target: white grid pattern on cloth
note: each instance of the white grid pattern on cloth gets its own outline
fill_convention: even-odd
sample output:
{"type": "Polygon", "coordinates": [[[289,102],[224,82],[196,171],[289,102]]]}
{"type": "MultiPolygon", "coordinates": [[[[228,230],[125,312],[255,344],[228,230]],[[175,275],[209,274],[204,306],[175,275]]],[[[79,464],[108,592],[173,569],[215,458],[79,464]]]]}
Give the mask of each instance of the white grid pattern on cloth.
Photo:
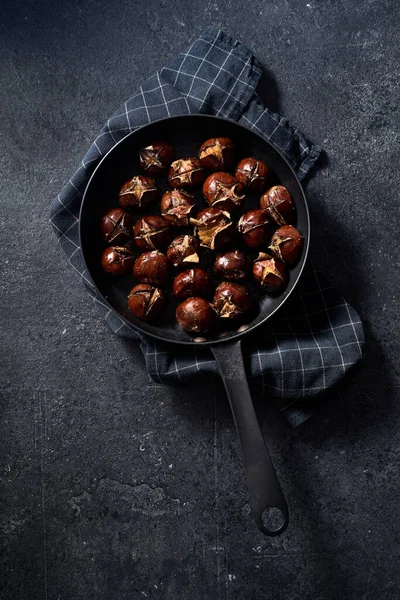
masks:
{"type": "MultiPolygon", "coordinates": [[[[216,365],[209,351],[198,349],[175,349],[173,353],[171,348],[135,334],[95,293],[84,266],[80,250],[77,226],[80,206],[87,182],[102,157],[117,143],[132,131],[157,118],[170,114],[206,112],[233,119],[256,131],[279,147],[302,179],[316,162],[320,151],[285,119],[265,108],[255,91],[261,72],[261,67],[250,51],[233,40],[222,31],[211,28],[162,69],[143,84],[139,89],[106,123],[82,161],[76,173],[52,202],[50,219],[60,243],[75,271],[79,273],[91,296],[111,328],[118,334],[140,342],[150,376],[160,383],[175,383],[186,384],[190,381],[216,375],[216,365]]],[[[249,380],[255,384],[281,398],[291,398],[311,396],[331,385],[362,356],[363,338],[362,326],[358,314],[309,267],[301,282],[301,300],[296,306],[302,306],[303,312],[289,311],[290,317],[284,316],[270,328],[262,331],[249,350],[245,345],[244,352],[245,358],[250,367],[249,380]],[[320,363],[314,361],[317,352],[320,363]]]]}

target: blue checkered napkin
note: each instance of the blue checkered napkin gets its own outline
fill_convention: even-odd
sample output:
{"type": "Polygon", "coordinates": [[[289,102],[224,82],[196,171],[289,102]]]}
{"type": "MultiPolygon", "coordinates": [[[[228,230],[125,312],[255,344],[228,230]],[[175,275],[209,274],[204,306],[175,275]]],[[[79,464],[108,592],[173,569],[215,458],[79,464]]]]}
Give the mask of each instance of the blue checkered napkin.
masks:
{"type": "MultiPolygon", "coordinates": [[[[84,191],[91,175],[101,159],[117,142],[131,132],[154,120],[181,114],[204,113],[233,119],[258,132],[277,146],[295,169],[300,179],[304,178],[317,161],[320,151],[284,118],[271,112],[263,106],[255,90],[261,74],[261,65],[249,50],[222,31],[211,28],[161,70],[147,80],[139,89],[107,122],[87,152],[75,174],[52,202],[50,219],[58,239],[72,266],[79,274],[113,331],[119,335],[140,341],[150,376],[158,382],[173,384],[186,383],[216,373],[216,365],[208,350],[182,350],[136,335],[98,297],[85,270],[82,254],[79,246],[78,217],[84,191]]],[[[364,339],[362,325],[357,314],[336,291],[330,288],[310,266],[292,299],[286,304],[286,309],[272,329],[266,329],[245,349],[249,378],[257,388],[281,399],[295,400],[312,396],[336,383],[350,367],[361,358],[364,339]]],[[[308,416],[305,412],[291,405],[290,418],[295,425],[308,416]]]]}

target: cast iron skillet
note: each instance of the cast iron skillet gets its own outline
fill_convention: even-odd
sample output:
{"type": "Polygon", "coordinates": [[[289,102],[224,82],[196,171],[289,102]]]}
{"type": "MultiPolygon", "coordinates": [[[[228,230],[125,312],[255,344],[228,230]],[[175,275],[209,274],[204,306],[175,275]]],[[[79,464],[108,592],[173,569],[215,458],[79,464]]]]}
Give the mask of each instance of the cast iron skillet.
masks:
{"type": "MultiPolygon", "coordinates": [[[[277,535],[283,532],[288,524],[288,507],[263,438],[253,406],[246,378],[241,349],[241,339],[256,332],[283,304],[297,284],[307,256],[309,243],[309,215],[306,200],[300,184],[293,170],[281,153],[270,143],[254,132],[232,121],[211,116],[199,114],[167,118],[147,125],[131,133],[110,150],[96,168],[86,188],[80,214],[80,242],[87,269],[104,303],[120,316],[131,329],[167,343],[206,347],[210,348],[215,358],[228,395],[239,438],[247,480],[251,511],[259,530],[268,535],[277,535]],[[297,219],[296,226],[305,238],[304,250],[296,267],[290,270],[290,280],[284,292],[278,296],[261,295],[255,287],[250,290],[259,298],[260,310],[245,331],[230,330],[225,338],[211,337],[205,341],[195,342],[192,336],[177,325],[174,316],[176,305],[172,300],[164,322],[155,324],[141,322],[127,309],[127,295],[135,283],[133,276],[115,280],[106,277],[100,268],[100,258],[103,247],[99,234],[100,220],[107,210],[118,205],[118,193],[123,183],[134,175],[139,173],[137,162],[138,148],[155,138],[168,138],[175,149],[177,158],[196,155],[199,147],[207,138],[225,136],[233,139],[239,150],[239,157],[253,156],[266,162],[275,172],[279,182],[288,189],[296,205],[297,219]],[[281,512],[281,521],[277,528],[267,522],[270,511],[273,507],[281,512]]],[[[259,198],[255,196],[246,198],[245,210],[258,206],[259,198]]],[[[199,190],[196,197],[199,210],[206,206],[199,190]]],[[[160,180],[161,187],[167,189],[166,180],[160,180]]]]}

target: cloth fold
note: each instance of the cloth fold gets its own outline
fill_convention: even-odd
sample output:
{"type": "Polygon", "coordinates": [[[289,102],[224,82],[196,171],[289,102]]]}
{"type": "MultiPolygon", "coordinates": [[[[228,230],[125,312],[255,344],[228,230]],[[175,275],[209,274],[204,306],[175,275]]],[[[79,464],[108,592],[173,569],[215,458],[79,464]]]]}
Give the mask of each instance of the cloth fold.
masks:
{"type": "MultiPolygon", "coordinates": [[[[296,171],[302,181],[317,162],[321,150],[283,117],[268,110],[255,92],[262,72],[262,66],[249,49],[221,30],[210,28],[188,47],[143,84],[139,89],[107,122],[84,157],[77,171],[52,202],[50,219],[58,239],[72,266],[79,274],[112,330],[117,334],[140,342],[150,376],[159,383],[184,384],[216,375],[216,365],[209,351],[200,349],[182,350],[133,333],[98,297],[86,272],[79,244],[78,217],[84,191],[91,175],[103,156],[124,136],[150,122],[170,116],[197,113],[211,114],[235,120],[265,137],[281,151],[296,171]]],[[[285,305],[278,318],[245,345],[245,355],[250,383],[259,391],[288,401],[281,406],[294,426],[309,416],[308,412],[293,404],[294,400],[310,397],[335,384],[362,356],[364,339],[361,321],[353,308],[308,265],[296,291],[285,305]]]]}

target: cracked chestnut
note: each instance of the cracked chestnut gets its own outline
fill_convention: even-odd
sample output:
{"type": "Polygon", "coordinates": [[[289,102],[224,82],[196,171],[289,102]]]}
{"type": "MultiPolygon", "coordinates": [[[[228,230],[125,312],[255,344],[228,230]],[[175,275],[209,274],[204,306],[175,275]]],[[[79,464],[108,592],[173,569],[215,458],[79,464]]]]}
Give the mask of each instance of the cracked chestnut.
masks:
{"type": "Polygon", "coordinates": [[[195,218],[190,219],[191,224],[195,226],[195,231],[199,238],[202,246],[206,246],[212,250],[217,250],[231,242],[235,235],[235,228],[230,217],[229,213],[213,207],[202,210],[195,218]]]}
{"type": "Polygon", "coordinates": [[[135,245],[142,250],[152,250],[166,247],[169,243],[171,239],[171,230],[169,225],[162,217],[155,215],[148,215],[139,219],[136,223],[133,232],[135,245]]]}
{"type": "Polygon", "coordinates": [[[232,251],[222,252],[218,254],[215,260],[213,271],[214,275],[223,279],[234,280],[241,280],[246,278],[250,274],[252,266],[252,260],[241,250],[230,250],[232,251]]]}
{"type": "Polygon", "coordinates": [[[142,175],[138,175],[126,182],[122,187],[119,193],[119,203],[122,208],[126,208],[139,210],[148,206],[153,201],[159,198],[161,194],[161,191],[158,187],[154,179],[142,175]]]}
{"type": "Polygon", "coordinates": [[[245,244],[251,248],[258,248],[269,243],[273,233],[273,228],[266,212],[261,209],[254,209],[243,214],[238,223],[238,230],[245,244]]]}
{"type": "Polygon", "coordinates": [[[204,333],[212,329],[216,321],[216,314],[210,303],[205,299],[197,297],[192,297],[183,301],[176,309],[176,319],[179,325],[186,330],[197,333],[204,333]]]}
{"type": "Polygon", "coordinates": [[[182,300],[193,296],[205,298],[209,298],[212,296],[213,286],[211,278],[208,273],[198,268],[193,268],[182,272],[175,277],[173,285],[173,292],[176,298],[182,300]]]}
{"type": "Polygon", "coordinates": [[[195,206],[195,197],[187,191],[175,189],[174,190],[168,191],[162,196],[161,203],[161,213],[163,217],[170,225],[183,227],[189,225],[189,217],[195,206]]]}
{"type": "Polygon", "coordinates": [[[209,205],[213,206],[222,210],[231,211],[238,210],[240,207],[245,195],[241,194],[243,187],[233,176],[228,173],[222,172],[217,172],[210,175],[205,181],[202,188],[203,194],[209,205]]]}
{"type": "Polygon", "coordinates": [[[155,286],[143,283],[135,286],[130,292],[128,296],[128,306],[130,311],[141,320],[150,321],[154,320],[160,317],[163,312],[166,303],[163,291],[155,286]]]}
{"type": "Polygon", "coordinates": [[[217,138],[211,138],[204,142],[200,147],[198,156],[201,163],[204,167],[212,171],[219,171],[229,169],[234,165],[236,152],[235,147],[231,139],[222,137],[217,138]]]}
{"type": "Polygon", "coordinates": [[[154,140],[149,144],[139,149],[139,161],[141,169],[148,175],[153,176],[161,176],[166,172],[174,158],[174,151],[172,146],[164,140],[154,140]]]}
{"type": "Polygon", "coordinates": [[[100,229],[103,240],[108,244],[119,246],[124,244],[130,240],[132,236],[133,221],[131,216],[121,208],[114,208],[107,212],[102,219],[100,226],[100,229]]]}
{"type": "Polygon", "coordinates": [[[191,189],[202,184],[206,176],[206,172],[198,158],[185,158],[174,161],[171,165],[168,175],[168,183],[173,188],[178,188],[191,189]]]}
{"type": "Polygon", "coordinates": [[[271,293],[281,291],[286,286],[288,279],[288,274],[284,265],[277,259],[265,253],[261,253],[253,265],[253,275],[255,280],[262,288],[264,290],[271,293]]]}
{"type": "Polygon", "coordinates": [[[294,265],[298,260],[302,251],[304,243],[304,239],[303,237],[296,228],[290,225],[286,225],[279,228],[272,237],[269,249],[275,256],[288,265],[294,265]]]}
{"type": "Polygon", "coordinates": [[[133,274],[138,281],[142,283],[146,283],[162,287],[168,282],[170,271],[169,263],[165,255],[157,250],[149,252],[143,253],[135,262],[133,270],[133,274]]]}
{"type": "Polygon", "coordinates": [[[181,235],[174,239],[168,248],[166,254],[168,259],[174,267],[188,266],[192,264],[197,264],[200,262],[199,251],[199,242],[197,238],[191,235],[181,235]]]}
{"type": "Polygon", "coordinates": [[[295,212],[292,198],[288,190],[284,186],[278,185],[270,188],[260,197],[260,208],[266,210],[270,218],[279,226],[289,224],[294,221],[295,212]]]}
{"type": "Polygon", "coordinates": [[[245,158],[239,162],[236,168],[235,176],[238,181],[251,192],[262,192],[266,188],[271,175],[271,172],[267,165],[261,161],[254,158],[245,158]]]}
{"type": "Polygon", "coordinates": [[[219,318],[223,319],[234,320],[239,319],[249,313],[253,307],[253,301],[247,289],[242,285],[232,282],[223,282],[217,286],[213,300],[213,305],[219,318]]]}
{"type": "Polygon", "coordinates": [[[103,251],[101,259],[101,265],[104,272],[111,275],[120,276],[128,274],[131,270],[135,262],[135,257],[132,251],[126,247],[110,246],[103,251]]]}

